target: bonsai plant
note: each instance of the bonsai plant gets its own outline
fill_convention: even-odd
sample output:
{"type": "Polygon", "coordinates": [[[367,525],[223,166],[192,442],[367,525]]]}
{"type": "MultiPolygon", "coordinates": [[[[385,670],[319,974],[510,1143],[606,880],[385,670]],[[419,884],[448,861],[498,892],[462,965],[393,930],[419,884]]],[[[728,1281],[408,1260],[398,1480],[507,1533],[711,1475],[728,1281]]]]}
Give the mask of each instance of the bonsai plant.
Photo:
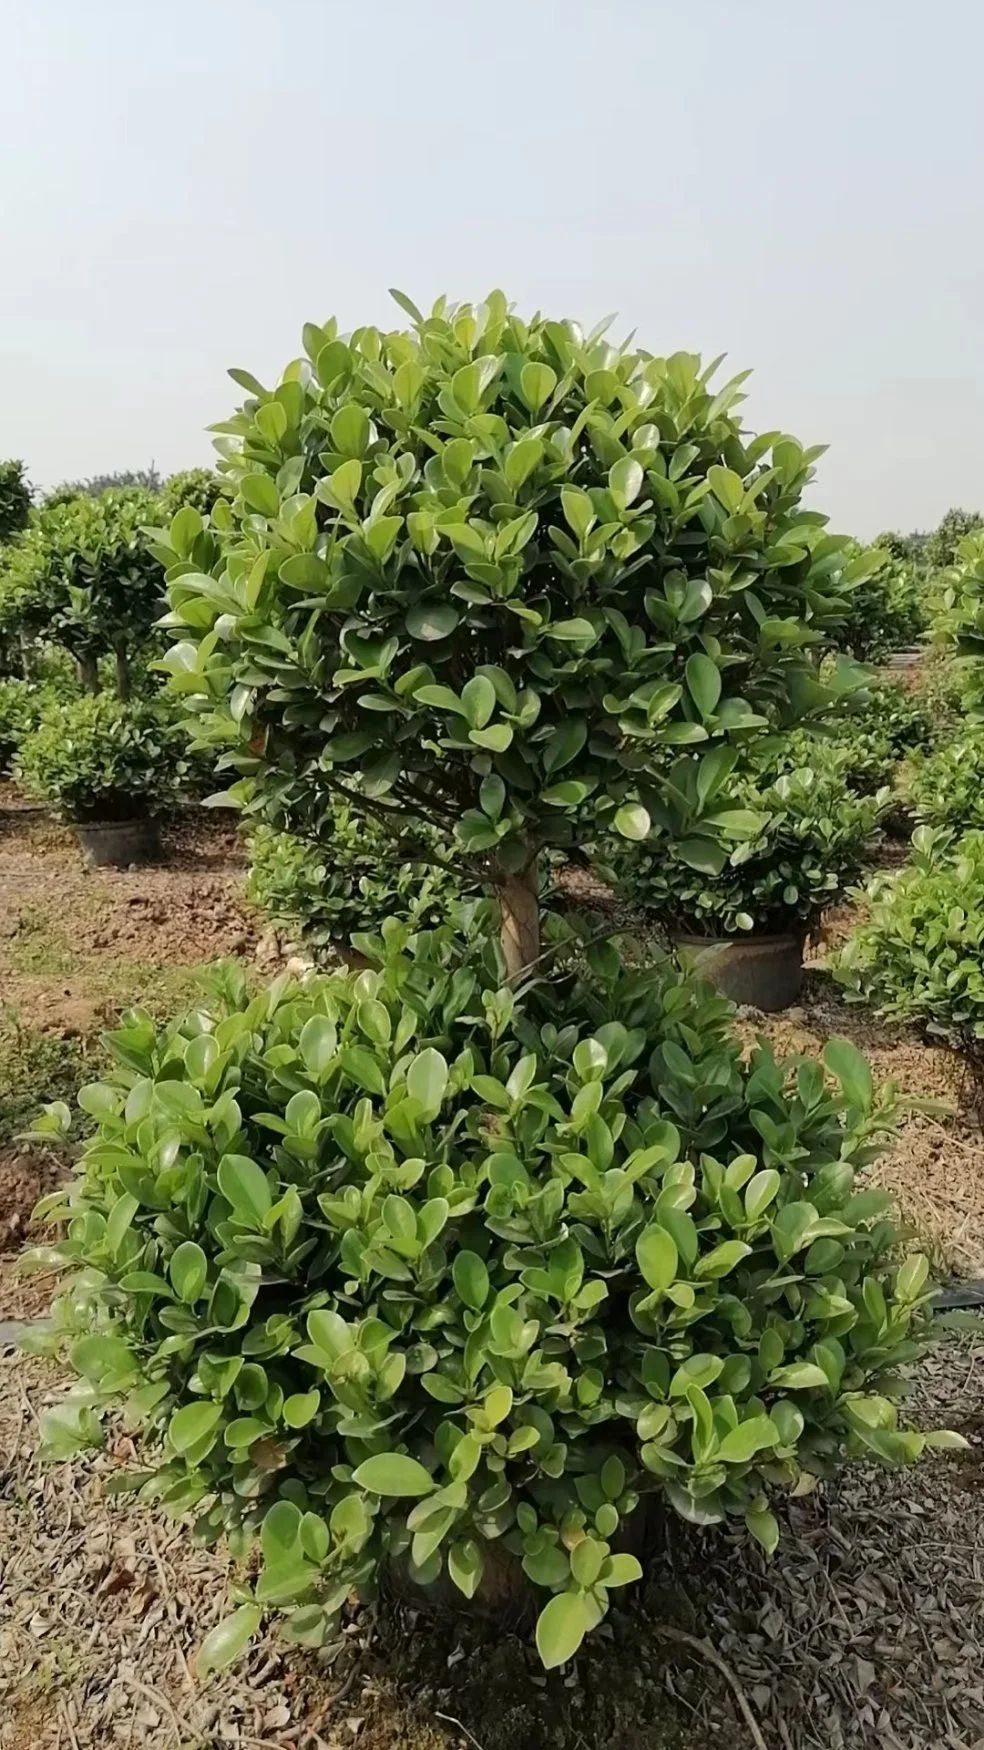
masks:
{"type": "Polygon", "coordinates": [[[803,944],[824,913],[861,874],[875,829],[891,798],[886,788],[873,795],[858,795],[845,782],[851,751],[813,739],[809,764],[785,770],[781,752],[765,765],[753,764],[743,777],[739,793],[741,804],[763,822],[756,836],[737,845],[716,875],[699,875],[682,861],[672,845],[661,850],[639,845],[621,853],[611,871],[615,886],[634,911],[656,918],[678,944],[687,948],[730,945],[703,964],[734,1000],[778,1009],[795,1000],[802,978],[803,944]]]}
{"type": "Polygon", "coordinates": [[[634,967],[611,941],[583,941],[556,925],[549,976],[539,953],[538,860],[587,821],[639,840],[652,829],[710,868],[760,824],[726,795],[740,737],[828,702],[810,653],[844,604],[843,546],[798,504],[810,459],[791,439],[744,440],[733,412],[738,384],[715,393],[690,354],[657,360],[542,318],[524,325],[496,293],[481,307],[414,312],[412,334],[306,328],[307,353],[271,391],[240,371],[250,399],[220,433],[232,500],[170,529],[172,621],[182,636],[167,660],[206,744],[227,749],[248,814],[319,827],[339,795],[399,834],[423,818],[454,836],[495,897],[461,907],[456,924],[415,933],[391,917],[355,939],[369,966],[249,995],[234,970],[167,1029],[135,1011],[114,1040],[117,1072],[80,1095],[99,1132],[47,1214],[68,1223],[60,1254],[87,1286],[59,1303],[50,1342],[68,1352],[82,1383],[45,1424],[62,1456],[98,1435],[101,1406],[122,1396],[149,1439],[133,1485],[244,1553],[259,1542],[263,1570],[202,1648],[200,1670],[234,1659],[268,1607],[286,1609],[290,1636],[314,1646],[336,1631],[348,1597],[391,1563],[472,1596],[499,1555],[542,1590],[536,1642],[548,1667],[568,1659],[641,1564],[613,1541],[646,1492],[702,1524],[736,1514],[768,1550],[780,1535],[768,1492],[801,1489],[851,1453],[914,1459],[928,1438],[898,1427],[890,1366],[917,1351],[927,1303],[925,1260],[900,1257],[883,1195],[854,1185],[893,1110],[848,1041],[831,1041],[823,1067],[740,1056],[726,1001],[666,962],[634,967]]]}
{"type": "Polygon", "coordinates": [[[125,703],[106,693],[63,702],[49,696],[42,705],[37,725],[20,739],[16,773],[25,790],[48,803],[56,817],[74,826],[90,862],[128,862],[151,857],[157,847],[152,817],[175,796],[184,762],[184,738],[165,708],[150,702],[125,703]]]}

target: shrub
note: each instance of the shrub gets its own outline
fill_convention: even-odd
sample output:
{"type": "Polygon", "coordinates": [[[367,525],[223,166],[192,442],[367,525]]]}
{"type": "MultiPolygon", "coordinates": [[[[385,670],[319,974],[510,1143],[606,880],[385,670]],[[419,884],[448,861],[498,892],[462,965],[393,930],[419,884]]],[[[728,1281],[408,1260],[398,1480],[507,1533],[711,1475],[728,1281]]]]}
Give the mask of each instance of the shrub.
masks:
{"type": "Polygon", "coordinates": [[[812,930],[822,914],[861,874],[876,826],[889,801],[888,791],[859,796],[846,785],[850,752],[814,740],[808,755],[811,764],[789,770],[751,769],[739,790],[741,806],[756,813],[762,824],[756,836],[739,843],[720,872],[701,876],[687,866],[671,846],[654,850],[639,845],[622,853],[614,868],[615,882],[633,909],[657,916],[672,931],[713,937],[750,932],[770,934],[812,930]]]}
{"type": "Polygon", "coordinates": [[[870,573],[859,582],[851,597],[849,615],[838,632],[837,643],[863,662],[879,662],[891,653],[914,645],[926,629],[928,622],[925,581],[916,566],[910,562],[893,558],[888,552],[877,548],[869,551],[870,573]]]}
{"type": "Polygon", "coordinates": [[[155,525],[159,523],[169,524],[182,508],[189,506],[204,517],[211,511],[222,492],[222,479],[211,469],[201,467],[180,472],[170,476],[160,489],[154,517],[155,525]]]}
{"type": "MultiPolygon", "coordinates": [[[[886,679],[867,682],[863,692],[823,733],[823,743],[836,751],[846,785],[863,794],[870,794],[890,783],[903,759],[913,751],[930,747],[938,728],[931,707],[922,694],[904,686],[901,681],[886,679]]],[[[818,744],[818,733],[802,730],[784,737],[782,760],[787,769],[812,763],[818,744]]]]}
{"type": "Polygon", "coordinates": [[[323,828],[320,846],[311,845],[291,835],[260,824],[250,835],[250,870],[246,896],[269,915],[296,928],[311,947],[319,950],[349,938],[354,930],[372,930],[382,918],[393,917],[416,928],[433,925],[447,915],[449,906],[462,896],[461,884],[452,871],[432,863],[403,861],[384,829],[341,803],[333,809],[330,832],[323,828]]]}
{"type": "Polygon", "coordinates": [[[832,1092],[819,1065],[776,1062],[765,1045],[745,1064],[730,1034],[730,1006],[701,984],[656,967],[627,972],[611,946],[594,950],[590,978],[561,978],[518,999],[500,981],[498,944],[466,950],[449,929],[414,937],[390,921],[380,969],[279,984],[250,1001],[238,971],[224,975],[222,1002],[195,1009],[160,1033],[139,1010],[109,1040],[117,1071],[79,1096],[97,1126],[71,1185],[44,1202],[49,1219],[68,1223],[61,1256],[83,1273],[56,1310],[56,1330],[85,1384],[45,1420],[50,1450],[63,1458],[98,1436],[99,1406],[123,1396],[130,1425],[146,1431],[140,1470],[126,1482],[173,1513],[195,1512],[201,1540],[229,1532],[241,1556],[259,1542],[263,1570],[236,1613],[207,1638],[199,1670],[235,1657],[267,1606],[284,1608],[290,1638],[316,1645],[335,1629],[348,1597],[396,1562],[425,1584],[444,1572],[469,1597],[500,1550],[548,1595],[536,1632],[545,1665],[566,1660],[640,1563],[612,1545],[643,1496],[658,1494],[701,1525],[737,1515],[769,1551],[780,1536],[768,1494],[804,1491],[850,1453],[896,1465],[949,1438],[900,1431],[892,1398],[895,1364],[917,1354],[927,1298],[925,1259],[898,1260],[884,1193],[855,1185],[890,1115],[849,1042],[829,1042],[832,1092]]]}
{"type": "Polygon", "coordinates": [[[877,876],[868,888],[869,917],[853,932],[834,967],[836,977],[853,993],[873,1003],[880,1013],[892,1019],[916,1022],[980,1058],[980,1041],[984,1040],[984,832],[971,832],[960,838],[924,825],[913,836],[914,856],[898,874],[877,876]]]}
{"type": "Polygon", "coordinates": [[[174,798],[184,770],[184,738],[174,720],[158,705],[147,702],[125,703],[106,693],[62,703],[50,698],[43,707],[38,725],[21,740],[17,766],[18,775],[27,792],[45,800],[60,819],[75,822],[132,818],[136,814],[156,811],[174,798]]]}
{"type": "Polygon", "coordinates": [[[941,747],[937,751],[913,764],[908,797],[919,820],[933,827],[950,829],[959,834],[972,829],[984,830],[984,725],[941,747]]]}
{"type": "Polygon", "coordinates": [[[338,335],[334,322],[304,327],[307,361],[292,363],[275,390],[237,370],[249,397],[218,439],[231,503],[216,504],[209,532],[181,523],[169,554],[171,623],[183,638],[166,659],[204,741],[226,750],[244,777],[231,794],[250,810],[315,839],[332,799],[450,836],[498,894],[512,971],[537,957],[537,865],[544,852],[611,829],[635,840],[655,831],[682,843],[695,868],[717,867],[748,825],[726,802],[732,740],[830,706],[812,653],[846,614],[851,587],[872,563],[801,504],[817,453],[784,436],[748,437],[737,414],[741,377],[714,393],[696,356],[653,357],[542,317],[526,325],[496,292],[478,309],[437,306],[427,319],[411,306],[413,333],[338,335]]]}

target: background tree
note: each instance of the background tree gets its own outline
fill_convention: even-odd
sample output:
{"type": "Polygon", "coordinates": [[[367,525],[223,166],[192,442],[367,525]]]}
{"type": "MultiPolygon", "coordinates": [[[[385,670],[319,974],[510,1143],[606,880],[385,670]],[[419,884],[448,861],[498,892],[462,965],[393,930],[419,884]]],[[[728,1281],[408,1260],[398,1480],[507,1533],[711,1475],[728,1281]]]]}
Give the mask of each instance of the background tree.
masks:
{"type": "Polygon", "coordinates": [[[233,370],[250,394],[241,410],[216,430],[232,503],[216,506],[211,531],[185,511],[172,527],[169,560],[171,625],[189,634],[166,659],[179,688],[189,695],[201,741],[228,748],[245,777],[234,796],[274,821],[314,835],[338,794],[400,831],[418,817],[455,836],[463,854],[478,859],[500,902],[506,960],[514,972],[538,956],[538,855],[612,827],[631,840],[668,831],[696,869],[719,869],[727,842],[756,830],[759,820],[727,805],[726,786],[739,740],[829,706],[844,678],[822,686],[814,654],[845,614],[851,589],[870,564],[801,502],[819,452],[777,432],[749,438],[737,415],[745,372],[716,392],[697,355],[656,356],[541,316],[524,323],[496,291],[481,307],[437,305],[427,318],[400,294],[414,327],[385,335],[370,327],[341,339],[334,322],[304,327],[306,358],[292,361],[275,389],[233,370]]]}
{"type": "Polygon", "coordinates": [[[26,480],[23,461],[11,459],[0,463],[0,546],[6,544],[27,525],[32,501],[32,491],[26,480]]]}
{"type": "Polygon", "coordinates": [[[943,569],[956,563],[961,543],[967,536],[984,526],[984,518],[979,512],[953,507],[946,512],[936,529],[929,534],[926,540],[925,555],[927,563],[934,569],[943,569]]]}

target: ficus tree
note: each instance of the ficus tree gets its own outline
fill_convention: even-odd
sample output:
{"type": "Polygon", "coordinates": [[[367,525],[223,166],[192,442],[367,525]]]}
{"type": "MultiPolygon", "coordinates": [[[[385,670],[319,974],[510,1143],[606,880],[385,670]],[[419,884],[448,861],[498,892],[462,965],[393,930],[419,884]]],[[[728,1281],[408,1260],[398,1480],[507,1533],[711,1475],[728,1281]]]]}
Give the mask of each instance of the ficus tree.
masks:
{"type": "Polygon", "coordinates": [[[248,394],[239,411],[215,428],[229,500],[214,508],[211,527],[183,511],[163,547],[177,644],[166,659],[176,685],[188,695],[200,741],[227,748],[242,777],[232,796],[279,824],[314,835],[339,794],[400,833],[422,818],[456,841],[498,895],[507,965],[513,974],[538,958],[538,871],[542,853],[612,829],[633,840],[670,833],[695,869],[717,871],[732,843],[758,830],[760,819],[728,801],[728,782],[740,740],[827,708],[848,678],[821,685],[816,664],[869,562],[801,503],[819,453],[776,431],[749,437],[739,419],[744,372],[715,390],[715,368],[689,352],[663,357],[539,315],[524,322],[496,291],[482,305],[453,307],[440,298],[428,317],[397,293],[411,328],[385,333],[369,325],[343,338],[334,321],[304,327],[304,351],[269,389],[244,370],[229,373],[248,394]]]}
{"type": "Polygon", "coordinates": [[[0,577],[0,624],[24,638],[42,638],[67,650],[78,664],[83,687],[91,693],[99,689],[99,659],[108,654],[114,656],[119,696],[129,696],[131,660],[146,646],[165,607],[163,566],[153,551],[147,528],[176,513],[186,496],[202,499],[204,483],[213,478],[204,471],[195,471],[170,481],[160,495],[139,483],[109,488],[95,495],[82,489],[69,498],[58,495],[38,508],[19,542],[10,549],[0,577]]]}

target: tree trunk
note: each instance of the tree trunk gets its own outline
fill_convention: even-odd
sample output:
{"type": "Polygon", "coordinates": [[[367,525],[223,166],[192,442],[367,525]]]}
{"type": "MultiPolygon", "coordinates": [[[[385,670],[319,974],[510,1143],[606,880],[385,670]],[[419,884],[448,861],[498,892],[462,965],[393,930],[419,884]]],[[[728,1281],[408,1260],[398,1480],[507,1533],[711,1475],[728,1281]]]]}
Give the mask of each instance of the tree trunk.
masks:
{"type": "Polygon", "coordinates": [[[115,651],[115,659],[117,694],[120,700],[128,701],[131,695],[129,670],[127,656],[125,650],[122,646],[116,646],[115,651]]]}
{"type": "Polygon", "coordinates": [[[494,885],[495,895],[500,911],[500,938],[507,965],[507,973],[511,979],[518,976],[538,959],[540,952],[539,907],[537,863],[535,858],[517,874],[497,870],[494,885]]]}
{"type": "Polygon", "coordinates": [[[92,652],[88,651],[78,657],[78,663],[80,682],[84,691],[90,694],[99,692],[98,663],[96,655],[92,652]]]}

